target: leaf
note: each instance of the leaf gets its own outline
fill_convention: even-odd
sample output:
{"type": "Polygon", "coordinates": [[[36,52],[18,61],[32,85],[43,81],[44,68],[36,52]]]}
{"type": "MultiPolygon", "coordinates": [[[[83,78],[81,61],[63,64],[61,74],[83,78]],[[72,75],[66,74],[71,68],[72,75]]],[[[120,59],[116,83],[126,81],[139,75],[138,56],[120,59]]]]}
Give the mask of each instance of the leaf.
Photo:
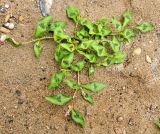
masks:
{"type": "Polygon", "coordinates": [[[61,29],[56,29],[54,32],[54,41],[59,42],[57,43],[61,43],[63,41],[71,42],[71,37],[69,35],[65,34],[63,30],[61,29]]]}
{"type": "Polygon", "coordinates": [[[46,97],[46,101],[47,100],[52,103],[56,105],[62,106],[63,105],[64,105],[72,100],[72,97],[71,96],[67,96],[62,94],[57,94],[52,96],[46,97]]]}
{"type": "Polygon", "coordinates": [[[42,50],[42,46],[40,42],[41,41],[37,41],[34,45],[34,52],[36,57],[39,58],[41,54],[42,50]]]}
{"type": "Polygon", "coordinates": [[[70,67],[72,62],[73,62],[74,54],[75,53],[70,53],[70,54],[63,58],[61,64],[61,65],[62,68],[66,68],[70,67]]]}
{"type": "Polygon", "coordinates": [[[112,41],[108,41],[108,43],[109,43],[111,47],[114,52],[119,52],[120,50],[120,43],[116,37],[114,36],[113,35],[112,41]]]}
{"type": "Polygon", "coordinates": [[[135,37],[136,34],[135,33],[132,29],[125,29],[121,34],[129,43],[133,37],[135,37]]]}
{"type": "Polygon", "coordinates": [[[126,55],[126,53],[122,52],[117,52],[116,54],[115,52],[113,59],[111,60],[111,64],[114,63],[114,64],[118,64],[122,63],[126,55]]]}
{"type": "Polygon", "coordinates": [[[43,36],[48,32],[49,28],[49,23],[51,22],[52,18],[52,16],[47,16],[45,17],[38,22],[36,26],[35,34],[35,38],[39,38],[43,36]]]}
{"type": "Polygon", "coordinates": [[[144,33],[149,32],[153,30],[153,24],[148,22],[144,22],[140,24],[136,27],[138,30],[139,30],[144,33]]]}
{"type": "Polygon", "coordinates": [[[94,72],[94,68],[92,64],[91,64],[88,70],[88,72],[89,76],[93,74],[94,72]]]}
{"type": "Polygon", "coordinates": [[[78,21],[79,16],[79,12],[77,8],[73,6],[68,6],[66,9],[67,16],[71,19],[75,20],[73,21],[77,23],[78,21]]]}
{"type": "Polygon", "coordinates": [[[55,22],[50,24],[49,27],[49,31],[52,31],[53,32],[58,29],[64,29],[66,25],[67,24],[63,21],[57,21],[55,22]]]}
{"type": "Polygon", "coordinates": [[[57,46],[57,48],[55,50],[54,54],[55,60],[59,63],[61,63],[62,59],[68,55],[70,54],[70,52],[66,50],[59,46],[57,46]]]}
{"type": "Polygon", "coordinates": [[[64,81],[66,85],[67,84],[71,89],[75,89],[76,90],[80,89],[80,85],[76,82],[72,80],[66,80],[64,81]]]}
{"type": "Polygon", "coordinates": [[[158,120],[154,120],[156,121],[154,122],[157,127],[160,128],[160,119],[156,119],[158,120]]]}
{"type": "Polygon", "coordinates": [[[92,104],[93,104],[94,101],[92,95],[91,95],[88,93],[84,91],[82,91],[82,95],[85,100],[92,104]]]}
{"type": "Polygon", "coordinates": [[[118,21],[114,16],[112,19],[112,23],[114,27],[117,31],[122,31],[122,25],[120,21],[118,21]]]}
{"type": "Polygon", "coordinates": [[[124,20],[123,25],[123,29],[125,27],[131,22],[132,18],[132,13],[128,10],[126,10],[123,14],[124,20]]]}
{"type": "Polygon", "coordinates": [[[83,27],[81,30],[76,32],[77,37],[82,40],[82,39],[90,37],[89,36],[89,30],[87,28],[83,27]]]}
{"type": "Polygon", "coordinates": [[[17,48],[21,46],[22,44],[16,41],[8,35],[3,35],[0,37],[4,40],[2,41],[5,41],[10,44],[12,45],[12,46],[17,48]]]}
{"type": "Polygon", "coordinates": [[[78,45],[78,49],[82,50],[86,50],[90,48],[91,48],[92,44],[93,46],[98,44],[97,43],[95,40],[83,40],[79,46],[78,45]]]}
{"type": "Polygon", "coordinates": [[[97,92],[102,90],[107,87],[106,86],[106,85],[102,83],[94,81],[92,82],[90,82],[82,85],[82,87],[89,90],[93,92],[97,92]]]}
{"type": "Polygon", "coordinates": [[[53,74],[52,74],[50,83],[48,87],[49,91],[50,90],[57,88],[60,84],[64,78],[65,76],[64,72],[58,72],[53,74]]]}
{"type": "Polygon", "coordinates": [[[72,109],[71,112],[71,117],[74,122],[78,124],[82,127],[84,128],[85,126],[85,120],[82,114],[83,113],[81,113],[78,111],[74,109],[72,109]]]}
{"type": "Polygon", "coordinates": [[[72,67],[71,67],[73,71],[78,72],[79,72],[84,68],[85,62],[86,61],[78,61],[77,63],[72,65],[72,67]]]}
{"type": "Polygon", "coordinates": [[[77,51],[82,55],[87,59],[88,59],[90,63],[96,63],[97,59],[95,55],[93,54],[84,53],[83,51],[77,51]]]}
{"type": "Polygon", "coordinates": [[[62,43],[59,45],[70,52],[73,52],[75,49],[74,45],[70,43],[62,43]]]}
{"type": "Polygon", "coordinates": [[[107,56],[107,52],[105,47],[102,46],[97,44],[97,45],[92,44],[92,47],[96,52],[99,57],[102,57],[107,56]]]}

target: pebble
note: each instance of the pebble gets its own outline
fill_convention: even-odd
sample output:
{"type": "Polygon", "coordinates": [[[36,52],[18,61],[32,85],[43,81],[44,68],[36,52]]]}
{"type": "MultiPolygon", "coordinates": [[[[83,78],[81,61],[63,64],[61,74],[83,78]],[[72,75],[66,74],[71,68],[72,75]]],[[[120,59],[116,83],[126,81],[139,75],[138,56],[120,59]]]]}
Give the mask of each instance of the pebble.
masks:
{"type": "Polygon", "coordinates": [[[151,64],[152,62],[152,61],[149,55],[146,55],[146,62],[151,64]]]}
{"type": "Polygon", "coordinates": [[[8,9],[9,8],[9,4],[5,4],[5,8],[8,9]]]}
{"type": "Polygon", "coordinates": [[[8,29],[13,30],[15,26],[14,23],[9,23],[8,29]]]}
{"type": "Polygon", "coordinates": [[[5,22],[8,22],[10,18],[10,14],[7,14],[5,17],[5,22]]]}
{"type": "Polygon", "coordinates": [[[120,122],[124,121],[123,120],[123,118],[124,117],[121,116],[117,117],[117,121],[120,122]]]}
{"type": "Polygon", "coordinates": [[[0,6],[0,13],[5,13],[6,11],[4,7],[2,6],[0,6]]]}
{"type": "Polygon", "coordinates": [[[7,34],[10,33],[10,30],[4,27],[0,27],[0,32],[7,34]]]}
{"type": "Polygon", "coordinates": [[[19,16],[19,20],[21,23],[24,19],[23,16],[19,16]]]}
{"type": "Polygon", "coordinates": [[[134,120],[131,118],[129,118],[128,124],[131,126],[135,125],[134,124],[134,120]]]}
{"type": "Polygon", "coordinates": [[[15,93],[17,96],[21,96],[21,91],[20,90],[16,90],[15,93]]]}
{"type": "Polygon", "coordinates": [[[133,51],[133,55],[140,55],[142,51],[141,48],[137,48],[133,51]]]}

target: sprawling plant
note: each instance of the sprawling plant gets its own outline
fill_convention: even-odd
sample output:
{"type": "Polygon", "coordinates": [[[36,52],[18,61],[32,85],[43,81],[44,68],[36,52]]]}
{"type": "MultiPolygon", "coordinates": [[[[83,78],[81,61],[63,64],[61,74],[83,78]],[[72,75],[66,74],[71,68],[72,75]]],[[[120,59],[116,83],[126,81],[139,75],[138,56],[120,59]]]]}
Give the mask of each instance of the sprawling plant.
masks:
{"type": "MultiPolygon", "coordinates": [[[[132,13],[127,9],[123,14],[123,18],[121,22],[115,17],[112,18],[112,26],[110,26],[106,17],[101,17],[98,21],[94,23],[90,20],[80,15],[79,11],[76,7],[68,6],[66,10],[67,15],[75,24],[74,36],[71,36],[65,33],[66,22],[62,21],[52,21],[52,17],[50,16],[45,17],[38,22],[36,26],[35,34],[34,47],[35,57],[39,58],[42,51],[41,41],[45,39],[53,39],[57,44],[54,50],[54,58],[60,67],[59,71],[52,74],[50,82],[48,86],[48,90],[55,90],[59,87],[61,83],[65,83],[71,89],[76,90],[73,96],[62,94],[55,94],[51,96],[46,97],[46,100],[53,104],[61,106],[72,101],[75,97],[77,92],[81,92],[81,96],[89,103],[93,104],[94,100],[90,92],[96,93],[106,88],[108,86],[102,82],[93,81],[86,83],[80,83],[79,74],[84,68],[88,68],[88,76],[93,75],[95,66],[102,66],[106,67],[111,65],[116,64],[122,63],[126,55],[126,53],[121,50],[121,46],[126,42],[130,42],[132,38],[136,36],[139,31],[143,33],[149,32],[153,29],[153,25],[148,22],[142,22],[133,27],[129,25],[132,19],[132,13]],[[73,80],[67,79],[68,74],[72,72],[77,73],[77,81],[73,80]],[[53,33],[52,38],[48,35],[53,33]]],[[[82,114],[73,107],[68,110],[68,112],[74,122],[75,122],[83,127],[85,126],[85,120],[82,114]]],[[[6,40],[12,43],[16,47],[21,45],[15,41],[8,36],[7,35],[6,40]]]]}

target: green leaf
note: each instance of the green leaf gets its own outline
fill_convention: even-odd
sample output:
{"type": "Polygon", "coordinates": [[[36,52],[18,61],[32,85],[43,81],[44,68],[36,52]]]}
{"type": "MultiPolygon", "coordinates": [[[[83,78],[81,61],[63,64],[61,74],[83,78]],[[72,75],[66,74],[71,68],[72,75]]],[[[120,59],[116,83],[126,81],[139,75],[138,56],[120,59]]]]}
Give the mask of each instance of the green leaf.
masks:
{"type": "Polygon", "coordinates": [[[55,50],[54,54],[55,60],[59,63],[61,63],[62,59],[70,54],[70,52],[66,50],[59,46],[57,46],[57,48],[55,50]]]}
{"type": "Polygon", "coordinates": [[[63,41],[71,42],[71,37],[69,35],[65,34],[63,30],[61,29],[56,29],[54,32],[54,41],[59,42],[57,43],[61,43],[63,41]]]}
{"type": "Polygon", "coordinates": [[[76,82],[72,80],[66,80],[64,81],[66,85],[67,84],[71,89],[75,89],[76,90],[80,89],[80,85],[76,82]]]}
{"type": "Polygon", "coordinates": [[[148,22],[144,22],[140,24],[136,27],[138,30],[139,30],[144,33],[149,32],[153,30],[153,24],[148,22]]]}
{"type": "Polygon", "coordinates": [[[136,33],[131,29],[125,29],[121,34],[129,43],[134,36],[135,38],[136,33]]]}
{"type": "Polygon", "coordinates": [[[57,94],[52,96],[46,97],[46,100],[52,103],[53,104],[61,106],[64,105],[72,100],[72,97],[71,96],[67,96],[62,94],[57,94]]]}
{"type": "Polygon", "coordinates": [[[109,43],[111,47],[114,52],[119,52],[120,50],[120,43],[116,37],[114,36],[113,35],[112,41],[108,41],[108,43],[109,43]]]}
{"type": "Polygon", "coordinates": [[[90,37],[89,36],[89,30],[87,28],[83,27],[81,30],[76,32],[77,37],[82,40],[82,39],[90,37]]]}
{"type": "Polygon", "coordinates": [[[78,61],[77,63],[72,65],[72,67],[71,67],[73,71],[78,72],[79,72],[84,68],[85,62],[86,61],[78,61]]]}
{"type": "Polygon", "coordinates": [[[95,55],[93,54],[89,54],[85,53],[82,51],[77,51],[82,55],[87,59],[88,59],[90,63],[96,63],[97,59],[95,55]]]}
{"type": "Polygon", "coordinates": [[[4,39],[3,40],[12,45],[12,46],[17,48],[21,46],[22,44],[16,41],[8,35],[3,35],[0,37],[4,39]]]}
{"type": "Polygon", "coordinates": [[[73,62],[74,54],[75,53],[70,53],[70,54],[63,58],[61,64],[61,65],[62,68],[66,68],[70,67],[72,62],[73,62]]]}
{"type": "Polygon", "coordinates": [[[62,21],[57,21],[55,22],[50,24],[49,28],[50,29],[48,30],[53,32],[58,29],[64,29],[66,25],[66,22],[62,21]]]}
{"type": "Polygon", "coordinates": [[[75,49],[74,45],[70,43],[62,43],[59,45],[70,52],[73,52],[75,49]]]}
{"type": "Polygon", "coordinates": [[[97,45],[92,44],[92,47],[96,52],[99,57],[102,57],[107,56],[107,52],[105,47],[102,46],[97,44],[97,45]]]}
{"type": "Polygon", "coordinates": [[[91,64],[88,70],[88,72],[89,76],[93,74],[94,72],[94,68],[92,64],[91,64]]]}
{"type": "Polygon", "coordinates": [[[82,91],[82,95],[85,100],[92,104],[93,104],[94,101],[92,95],[91,95],[88,93],[84,91],[82,91]]]}
{"type": "Polygon", "coordinates": [[[121,31],[122,31],[122,25],[120,21],[118,21],[114,16],[112,19],[112,23],[114,27],[118,32],[121,31]]]}
{"type": "Polygon", "coordinates": [[[41,41],[37,41],[34,45],[34,52],[36,57],[39,58],[41,54],[42,50],[42,46],[40,42],[41,41]]]}
{"type": "Polygon", "coordinates": [[[39,38],[43,36],[48,32],[49,28],[49,23],[51,22],[52,18],[52,16],[47,16],[45,17],[38,22],[36,26],[35,34],[35,38],[39,38]]]}
{"type": "Polygon", "coordinates": [[[119,64],[122,63],[126,55],[126,53],[122,52],[117,52],[116,54],[115,52],[113,59],[112,58],[111,63],[115,64],[119,64]]]}
{"type": "Polygon", "coordinates": [[[48,87],[49,91],[50,90],[57,88],[60,84],[64,78],[65,76],[64,72],[58,72],[53,74],[52,74],[50,83],[48,87]]]}
{"type": "Polygon", "coordinates": [[[160,118],[156,120],[154,121],[156,122],[154,122],[157,127],[160,128],[160,118]]]}
{"type": "Polygon", "coordinates": [[[78,45],[78,49],[82,50],[86,50],[90,48],[91,48],[92,44],[93,46],[98,44],[97,43],[95,40],[83,40],[79,46],[78,45]]]}
{"type": "Polygon", "coordinates": [[[78,20],[79,16],[79,12],[77,8],[73,6],[68,6],[66,9],[67,16],[71,19],[75,20],[73,21],[77,23],[79,19],[78,20]]]}
{"type": "Polygon", "coordinates": [[[102,83],[94,81],[92,82],[90,82],[82,85],[82,87],[89,90],[93,92],[97,92],[102,90],[107,87],[106,86],[106,85],[102,83]]]}
{"type": "Polygon", "coordinates": [[[131,22],[132,18],[132,13],[128,10],[126,10],[123,14],[124,20],[123,25],[123,29],[125,27],[131,22]]]}
{"type": "Polygon", "coordinates": [[[78,111],[74,109],[72,109],[71,112],[71,117],[74,122],[78,124],[82,127],[84,128],[85,126],[85,120],[82,114],[83,113],[81,113],[78,111]]]}

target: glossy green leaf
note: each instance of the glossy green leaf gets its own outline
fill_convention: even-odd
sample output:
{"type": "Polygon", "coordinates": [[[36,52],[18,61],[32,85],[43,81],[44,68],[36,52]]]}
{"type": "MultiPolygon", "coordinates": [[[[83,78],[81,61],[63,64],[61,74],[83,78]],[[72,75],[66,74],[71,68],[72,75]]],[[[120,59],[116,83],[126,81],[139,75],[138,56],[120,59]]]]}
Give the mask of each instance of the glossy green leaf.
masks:
{"type": "Polygon", "coordinates": [[[83,40],[79,46],[78,45],[78,49],[82,50],[86,50],[90,48],[92,47],[90,46],[96,46],[97,44],[98,43],[94,40],[83,40]]]}
{"type": "Polygon", "coordinates": [[[56,72],[58,73],[54,73],[51,77],[51,80],[49,85],[48,88],[49,90],[57,88],[60,84],[61,83],[65,76],[64,72],[56,72]]]}
{"type": "Polygon", "coordinates": [[[42,46],[40,42],[41,41],[37,41],[34,45],[34,52],[36,57],[39,58],[41,54],[42,50],[42,46]]]}
{"type": "Polygon", "coordinates": [[[97,59],[95,55],[93,54],[84,53],[83,51],[77,51],[82,55],[87,59],[88,59],[90,63],[96,63],[97,59]]]}
{"type": "Polygon", "coordinates": [[[132,18],[132,13],[128,10],[126,10],[123,14],[124,20],[123,25],[123,29],[125,27],[131,22],[132,18]]]}
{"type": "Polygon", "coordinates": [[[51,22],[52,18],[52,16],[47,16],[45,17],[39,21],[38,22],[36,26],[35,34],[35,38],[39,38],[45,35],[49,30],[49,23],[51,22]]]}
{"type": "Polygon", "coordinates": [[[80,89],[80,85],[76,82],[72,80],[66,80],[64,81],[66,85],[70,87],[71,89],[75,89],[76,90],[80,89]]]}
{"type": "Polygon", "coordinates": [[[82,114],[83,113],[81,113],[78,111],[74,109],[72,109],[71,112],[71,117],[74,122],[78,124],[82,127],[84,128],[85,126],[85,120],[82,114]]]}
{"type": "Polygon", "coordinates": [[[84,91],[82,91],[82,95],[85,100],[92,104],[94,103],[94,101],[92,95],[91,95],[88,93],[84,91]]]}
{"type": "Polygon", "coordinates": [[[114,36],[113,35],[112,41],[108,41],[108,43],[109,43],[111,47],[114,52],[119,52],[120,50],[120,43],[118,39],[114,36]]]}
{"type": "Polygon", "coordinates": [[[61,64],[62,69],[63,68],[67,68],[71,66],[71,64],[73,61],[74,53],[70,53],[70,54],[63,58],[61,64]]]}
{"type": "Polygon", "coordinates": [[[57,46],[54,52],[54,56],[55,60],[59,63],[61,63],[62,59],[70,54],[70,52],[64,49],[60,46],[57,46]]]}
{"type": "Polygon", "coordinates": [[[144,33],[149,32],[153,30],[153,24],[148,22],[144,22],[140,24],[136,27],[138,30],[139,30],[144,33]]]}
{"type": "Polygon", "coordinates": [[[160,128],[160,118],[159,118],[154,121],[156,122],[154,122],[157,127],[160,128]]]}
{"type": "Polygon", "coordinates": [[[53,104],[61,106],[64,105],[72,100],[72,97],[71,96],[67,96],[63,94],[57,94],[52,96],[46,97],[46,100],[53,104]]]}
{"type": "Polygon", "coordinates": [[[66,22],[62,21],[57,21],[55,22],[50,24],[49,27],[49,31],[52,31],[53,32],[58,29],[64,29],[66,25],[66,22]]]}
{"type": "Polygon", "coordinates": [[[77,23],[79,19],[79,12],[77,8],[73,6],[68,6],[66,9],[67,16],[71,19],[75,20],[73,21],[77,23]]]}
{"type": "Polygon", "coordinates": [[[93,92],[97,92],[102,90],[107,87],[106,86],[106,85],[102,83],[94,81],[92,82],[90,82],[82,85],[82,87],[89,90],[93,92]]]}
{"type": "Polygon", "coordinates": [[[126,40],[130,42],[133,37],[135,37],[136,33],[131,29],[125,29],[121,34],[126,40]]]}
{"type": "Polygon", "coordinates": [[[61,43],[60,46],[65,49],[69,51],[69,52],[73,52],[75,49],[74,45],[70,43],[61,43]]]}
{"type": "Polygon", "coordinates": [[[77,63],[72,65],[71,67],[73,71],[78,72],[79,72],[84,68],[85,62],[86,61],[78,61],[77,63]]]}
{"type": "Polygon", "coordinates": [[[112,23],[114,27],[117,31],[122,31],[122,25],[120,21],[118,21],[114,16],[112,19],[112,23]]]}
{"type": "Polygon", "coordinates": [[[8,35],[3,35],[0,37],[4,39],[2,40],[5,41],[13,46],[13,47],[17,48],[21,46],[22,44],[16,41],[8,35]]]}
{"type": "Polygon", "coordinates": [[[88,72],[89,76],[93,74],[94,74],[94,68],[92,64],[91,64],[88,70],[88,72]]]}

